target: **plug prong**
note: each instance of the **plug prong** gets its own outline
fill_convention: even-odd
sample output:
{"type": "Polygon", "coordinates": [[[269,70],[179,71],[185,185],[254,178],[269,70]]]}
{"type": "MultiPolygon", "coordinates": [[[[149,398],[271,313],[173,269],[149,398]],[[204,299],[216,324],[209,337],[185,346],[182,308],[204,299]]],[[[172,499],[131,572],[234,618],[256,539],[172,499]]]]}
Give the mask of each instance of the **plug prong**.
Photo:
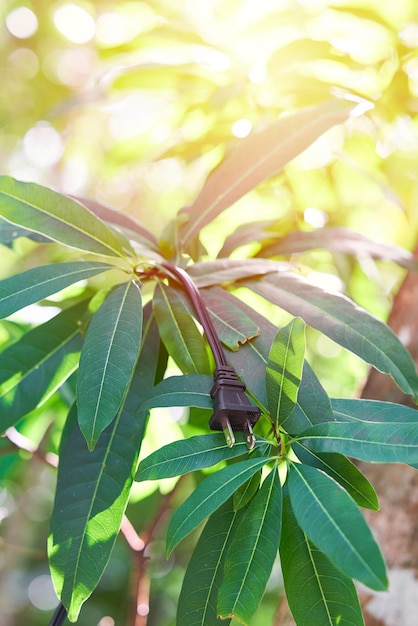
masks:
{"type": "Polygon", "coordinates": [[[247,418],[246,418],[243,423],[243,430],[246,436],[246,440],[247,448],[248,450],[252,450],[254,447],[256,442],[256,438],[253,432],[251,424],[249,419],[247,418]]]}
{"type": "Polygon", "coordinates": [[[224,434],[227,445],[231,448],[233,447],[235,442],[235,438],[233,430],[230,422],[228,418],[223,416],[221,420],[222,429],[224,434]]]}

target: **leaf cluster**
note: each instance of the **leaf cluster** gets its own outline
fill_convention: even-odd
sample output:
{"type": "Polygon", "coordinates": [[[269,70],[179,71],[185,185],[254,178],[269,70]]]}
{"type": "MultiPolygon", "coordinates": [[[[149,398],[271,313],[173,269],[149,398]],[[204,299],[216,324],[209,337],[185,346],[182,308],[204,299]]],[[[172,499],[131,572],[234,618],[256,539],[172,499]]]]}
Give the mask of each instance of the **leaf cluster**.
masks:
{"type": "MultiPolygon", "coordinates": [[[[343,295],[313,285],[289,260],[272,258],[268,248],[244,262],[225,256],[205,261],[199,233],[236,200],[281,169],[325,131],[349,117],[354,103],[332,99],[281,120],[240,142],[204,184],[194,203],[181,211],[160,242],[134,219],[124,220],[98,204],[74,200],[43,187],[0,177],[0,241],[9,245],[11,224],[14,239],[26,236],[44,246],[65,245],[70,260],[32,268],[0,281],[0,316],[5,318],[87,279],[75,302],[62,295],[61,312],[6,346],[0,356],[0,429],[5,435],[66,385],[71,390],[68,414],[61,436],[57,486],[47,548],[55,589],[72,622],[76,621],[81,607],[95,589],[110,558],[134,481],[157,480],[214,468],[172,515],[167,534],[167,555],[208,517],[186,572],[178,606],[178,624],[210,626],[234,618],[248,625],[261,601],[279,551],[286,593],[297,624],[363,624],[353,578],[378,591],[388,586],[383,557],[358,507],[379,508],[373,487],[347,457],[373,462],[418,464],[418,428],[414,410],[386,403],[329,398],[306,358],[306,325],[318,330],[338,344],[390,376],[404,392],[418,398],[418,379],[412,358],[391,329],[343,295]],[[185,272],[199,292],[227,358],[261,412],[254,449],[249,452],[240,433],[233,448],[227,446],[222,434],[201,434],[163,446],[140,462],[141,444],[146,430],[158,431],[158,418],[152,410],[161,407],[195,407],[200,420],[212,406],[214,358],[185,284],[178,281],[178,268],[185,272]],[[290,322],[280,328],[238,296],[243,290],[290,314],[290,322]],[[176,365],[176,375],[170,375],[167,358],[176,365]]],[[[368,250],[385,257],[388,247],[368,243],[368,250]]],[[[241,245],[250,235],[239,228],[232,238],[241,245]]]]}

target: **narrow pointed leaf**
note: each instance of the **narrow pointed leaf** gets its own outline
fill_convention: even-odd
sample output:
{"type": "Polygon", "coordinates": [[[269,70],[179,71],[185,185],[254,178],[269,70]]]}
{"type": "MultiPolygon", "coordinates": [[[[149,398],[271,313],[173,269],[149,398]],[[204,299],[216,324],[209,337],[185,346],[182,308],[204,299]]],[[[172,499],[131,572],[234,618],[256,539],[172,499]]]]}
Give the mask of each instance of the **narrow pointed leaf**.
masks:
{"type": "Polygon", "coordinates": [[[82,604],[90,595],[96,586],[110,557],[130,492],[148,414],[138,409],[143,389],[153,383],[156,370],[159,340],[158,332],[152,318],[148,318],[144,326],[144,341],[139,362],[122,411],[114,422],[106,428],[93,452],[89,451],[84,438],[78,426],[76,413],[74,409],[65,426],[61,446],[57,488],[48,541],[48,550],[53,580],[56,591],[69,612],[69,619],[75,620],[82,604]]]}
{"type": "Polygon", "coordinates": [[[305,430],[314,424],[332,421],[336,419],[331,406],[331,401],[309,364],[305,361],[304,363],[301,384],[298,391],[297,403],[293,411],[286,420],[283,421],[281,425],[287,432],[295,435],[305,430]]]}
{"type": "Polygon", "coordinates": [[[227,467],[211,475],[203,481],[182,505],[176,510],[171,519],[167,532],[167,555],[169,555],[178,543],[191,532],[208,516],[220,507],[234,492],[240,486],[270,460],[267,458],[250,458],[227,467]]]}
{"type": "Polygon", "coordinates": [[[220,259],[213,261],[196,262],[187,270],[199,288],[216,286],[222,283],[241,280],[241,279],[259,276],[280,271],[289,271],[292,267],[289,263],[264,259],[248,258],[243,264],[242,260],[232,259],[220,259]]]}
{"type": "Polygon", "coordinates": [[[312,626],[316,624],[323,626],[364,626],[363,616],[353,581],[342,573],[321,551],[316,548],[299,526],[292,509],[286,487],[283,503],[283,521],[280,548],[281,563],[287,600],[297,626],[312,626]]]}
{"type": "Polygon", "coordinates": [[[141,296],[137,283],[129,282],[118,287],[111,293],[95,314],[89,326],[81,354],[77,386],[78,420],[82,431],[90,448],[93,448],[101,432],[117,415],[132,377],[140,348],[142,328],[142,311],[141,296]]]}
{"type": "Polygon", "coordinates": [[[229,499],[225,504],[212,514],[203,530],[194,550],[185,574],[179,600],[177,614],[177,624],[186,624],[190,626],[215,626],[228,625],[231,620],[219,620],[217,616],[217,599],[219,586],[222,580],[226,555],[242,514],[235,512],[229,499]]]}
{"type": "Polygon", "coordinates": [[[150,232],[141,224],[131,216],[112,209],[96,201],[90,199],[73,196],[75,199],[102,220],[109,223],[114,224],[129,232],[132,232],[140,243],[143,243],[152,250],[158,251],[158,242],[155,236],[150,232]]]}
{"type": "Polygon", "coordinates": [[[416,409],[401,405],[389,402],[361,399],[332,398],[331,403],[336,421],[342,422],[346,421],[351,422],[367,422],[387,424],[391,424],[394,426],[398,423],[416,423],[418,418],[416,409]]]}
{"type": "Polygon", "coordinates": [[[248,625],[262,599],[273,565],[279,545],[281,529],[282,493],[277,467],[275,466],[263,483],[261,488],[248,506],[240,523],[227,554],[223,580],[218,593],[218,613],[222,618],[235,617],[242,623],[248,625]]]}
{"type": "Polygon", "coordinates": [[[184,304],[183,300],[176,290],[159,282],[155,288],[154,301],[154,312],[160,331],[161,337],[169,353],[183,372],[188,374],[192,373],[209,374],[211,370],[205,341],[198,329],[191,314],[184,304]]]}
{"type": "Polygon", "coordinates": [[[256,242],[261,243],[267,238],[270,240],[275,233],[268,230],[278,223],[274,220],[261,220],[258,221],[241,224],[237,227],[233,233],[226,238],[221,249],[218,254],[219,258],[227,257],[238,248],[248,243],[256,242]]]}
{"type": "MultiPolygon", "coordinates": [[[[224,434],[215,434],[200,435],[177,441],[162,447],[144,459],[139,465],[135,480],[139,481],[148,480],[155,480],[180,475],[215,465],[221,461],[237,457],[247,453],[246,439],[243,433],[236,433],[236,442],[232,448],[226,446],[224,434]]],[[[264,440],[259,440],[256,444],[261,445],[264,440]]]]}
{"type": "Polygon", "coordinates": [[[82,604],[91,594],[99,581],[107,564],[116,539],[131,487],[138,453],[146,422],[146,412],[137,414],[125,409],[119,418],[106,428],[94,451],[89,451],[84,438],[77,424],[75,412],[70,420],[65,434],[66,443],[60,455],[57,490],[51,522],[48,551],[52,576],[57,593],[68,610],[69,619],[74,622],[82,604]]]}
{"type": "Polygon", "coordinates": [[[36,184],[17,181],[10,177],[0,176],[0,216],[12,223],[48,237],[57,242],[79,249],[103,255],[126,258],[127,254],[133,254],[129,241],[120,235],[116,235],[113,230],[79,203],[66,196],[36,184]]]}
{"type": "Polygon", "coordinates": [[[373,589],[382,590],[387,589],[387,581],[384,563],[379,549],[368,526],[353,499],[335,480],[316,468],[299,464],[291,464],[288,477],[288,485],[292,507],[299,525],[316,547],[327,555],[330,559],[345,575],[356,579],[373,589]]]}
{"type": "Polygon", "coordinates": [[[291,414],[297,402],[298,391],[301,383],[305,352],[305,325],[302,319],[294,318],[288,325],[278,331],[270,350],[266,371],[266,383],[270,414],[277,425],[282,424],[291,414]]]}
{"type": "Polygon", "coordinates": [[[306,323],[319,330],[339,344],[357,355],[365,361],[375,366],[378,370],[391,375],[400,388],[406,393],[418,397],[418,378],[414,362],[410,354],[389,327],[355,304],[342,294],[328,292],[307,282],[298,275],[283,274],[271,274],[261,280],[245,283],[255,292],[293,314],[302,316],[306,323]]]}
{"type": "Polygon", "coordinates": [[[335,422],[320,424],[313,427],[301,434],[301,443],[316,452],[335,452],[361,460],[370,462],[418,464],[418,420],[414,423],[385,423],[359,422],[335,422]]]}
{"type": "Polygon", "coordinates": [[[37,302],[81,280],[85,280],[97,274],[114,268],[114,266],[103,263],[93,262],[69,262],[42,266],[34,268],[0,281],[0,318],[4,318],[29,305],[37,302]]]}
{"type": "Polygon", "coordinates": [[[187,245],[202,228],[233,203],[264,180],[279,172],[285,165],[304,150],[316,139],[329,128],[346,120],[354,107],[353,103],[340,100],[332,100],[312,107],[294,115],[284,117],[258,133],[253,133],[239,143],[237,147],[231,154],[209,177],[193,204],[181,212],[189,219],[183,229],[182,236],[183,243],[187,245]]]}
{"type": "Polygon", "coordinates": [[[214,377],[196,374],[191,374],[180,376],[172,376],[163,380],[155,386],[152,390],[147,392],[141,408],[148,409],[159,407],[168,407],[183,406],[213,409],[213,402],[210,393],[214,383],[213,378],[214,377]]]}
{"type": "Polygon", "coordinates": [[[3,432],[31,411],[45,402],[77,368],[83,339],[80,334],[81,322],[87,306],[84,302],[62,312],[44,324],[29,331],[0,354],[0,432],[3,432]]]}
{"type": "Polygon", "coordinates": [[[216,332],[221,342],[228,348],[233,351],[237,351],[241,346],[257,337],[260,331],[256,323],[248,316],[241,311],[235,304],[224,298],[225,290],[220,287],[215,287],[209,292],[202,291],[202,296],[214,326],[216,332]]]}
{"type": "Polygon", "coordinates": [[[52,241],[42,235],[38,234],[26,229],[19,227],[5,220],[0,218],[0,243],[9,247],[15,239],[22,237],[26,237],[35,241],[46,243],[52,241]]]}
{"type": "Polygon", "coordinates": [[[327,453],[315,452],[296,442],[292,445],[292,449],[303,463],[322,470],[336,480],[352,497],[359,506],[373,510],[379,510],[378,498],[373,487],[364,475],[349,459],[342,455],[334,453],[327,453]]]}
{"type": "Polygon", "coordinates": [[[241,509],[246,506],[255,495],[259,489],[261,481],[261,471],[254,475],[235,492],[233,498],[233,502],[234,510],[237,511],[241,509]]]}

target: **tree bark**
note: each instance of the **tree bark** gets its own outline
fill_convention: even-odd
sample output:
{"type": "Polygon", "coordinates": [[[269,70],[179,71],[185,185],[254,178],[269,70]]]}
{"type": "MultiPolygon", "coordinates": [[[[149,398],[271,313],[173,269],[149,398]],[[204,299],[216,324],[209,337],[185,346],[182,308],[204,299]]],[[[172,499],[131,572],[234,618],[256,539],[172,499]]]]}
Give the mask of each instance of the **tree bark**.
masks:
{"type": "MultiPolygon", "coordinates": [[[[381,465],[361,463],[360,467],[375,488],[379,498],[380,512],[365,511],[365,516],[373,531],[381,548],[387,564],[390,585],[388,592],[378,593],[363,589],[359,591],[365,617],[366,626],[413,626],[417,625],[418,590],[418,471],[408,466],[399,464],[381,465]]],[[[418,274],[410,272],[406,277],[394,300],[388,324],[408,349],[417,365],[418,363],[418,274]]],[[[410,396],[406,396],[394,383],[390,377],[372,369],[362,392],[362,397],[398,403],[417,408],[410,396]]],[[[414,255],[418,256],[418,248],[414,255]]]]}
{"type": "MultiPolygon", "coordinates": [[[[363,610],[366,626],[417,626],[418,619],[418,471],[408,466],[399,464],[386,465],[365,463],[358,463],[359,466],[375,488],[379,499],[380,511],[376,512],[365,510],[364,515],[380,546],[387,565],[390,589],[386,592],[375,592],[359,585],[359,595],[363,610]]],[[[406,277],[394,300],[388,324],[408,349],[418,366],[418,274],[410,272],[406,277]]],[[[361,394],[361,398],[393,402],[417,408],[410,396],[406,396],[395,384],[390,377],[372,368],[361,394]]],[[[273,626],[295,626],[284,596],[280,602],[273,626]]],[[[418,247],[414,256],[418,259],[418,247]]]]}

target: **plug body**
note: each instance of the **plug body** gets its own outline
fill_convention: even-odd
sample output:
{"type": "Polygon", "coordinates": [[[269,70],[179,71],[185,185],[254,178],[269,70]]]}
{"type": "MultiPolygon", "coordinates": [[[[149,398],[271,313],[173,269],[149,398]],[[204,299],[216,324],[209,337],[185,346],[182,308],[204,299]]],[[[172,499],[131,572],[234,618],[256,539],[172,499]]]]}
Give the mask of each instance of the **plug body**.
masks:
{"type": "Polygon", "coordinates": [[[252,449],[255,444],[255,437],[253,433],[252,428],[260,416],[260,412],[259,408],[251,404],[245,392],[246,386],[242,381],[239,381],[233,368],[227,366],[223,366],[216,369],[214,377],[215,381],[211,393],[214,403],[214,412],[208,424],[212,430],[223,430],[228,445],[232,447],[235,441],[234,431],[244,431],[246,435],[248,449],[252,449]]]}

